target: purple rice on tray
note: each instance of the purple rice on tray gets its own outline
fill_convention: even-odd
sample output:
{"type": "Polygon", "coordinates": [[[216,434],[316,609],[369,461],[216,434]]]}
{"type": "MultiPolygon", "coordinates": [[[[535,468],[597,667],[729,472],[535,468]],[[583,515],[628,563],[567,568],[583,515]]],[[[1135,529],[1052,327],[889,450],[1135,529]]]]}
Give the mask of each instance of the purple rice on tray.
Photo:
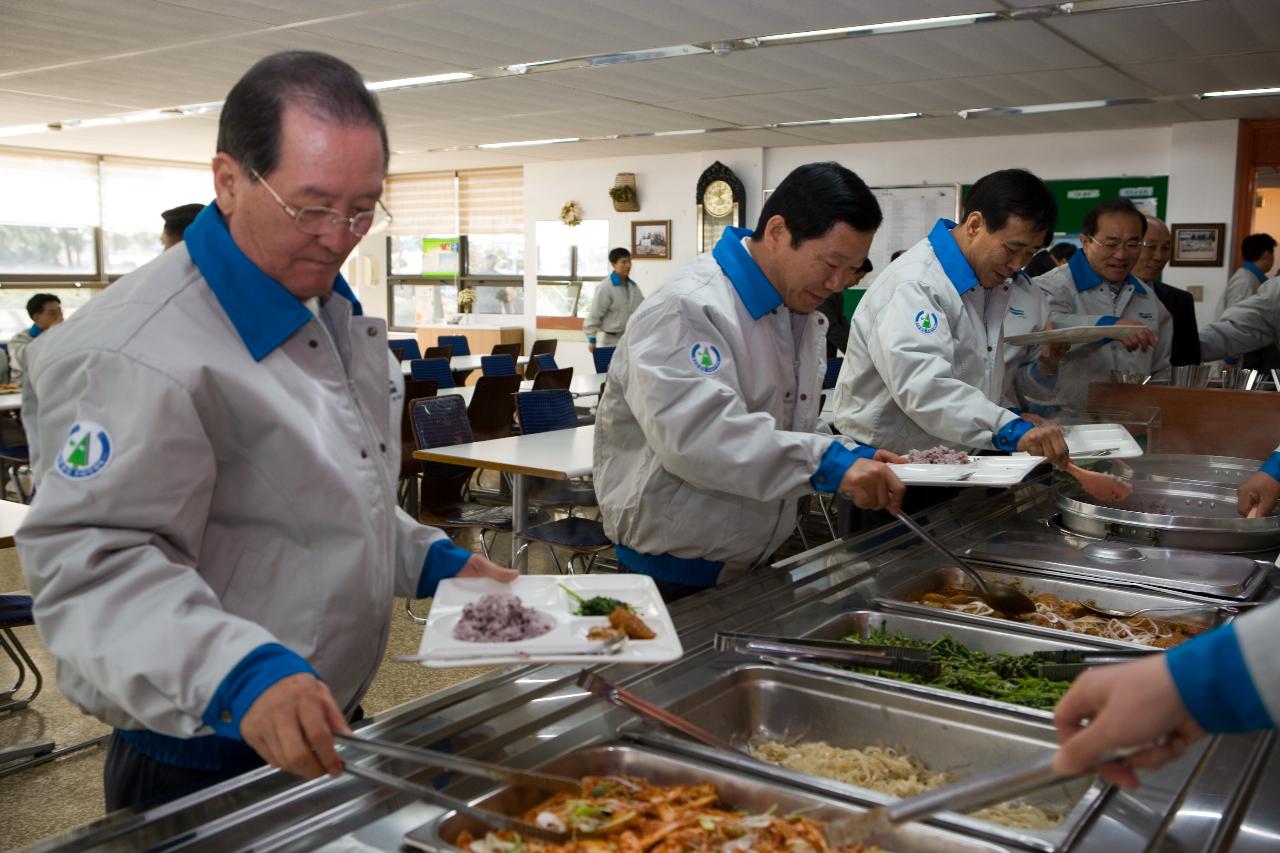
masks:
{"type": "Polygon", "coordinates": [[[925,450],[911,450],[906,454],[907,462],[911,464],[969,464],[972,460],[967,453],[947,447],[942,444],[925,450]]]}
{"type": "Polygon", "coordinates": [[[470,642],[511,642],[538,637],[551,631],[555,624],[554,620],[546,614],[524,605],[517,596],[509,594],[486,594],[480,599],[465,606],[461,618],[453,629],[453,637],[458,640],[470,642]]]}

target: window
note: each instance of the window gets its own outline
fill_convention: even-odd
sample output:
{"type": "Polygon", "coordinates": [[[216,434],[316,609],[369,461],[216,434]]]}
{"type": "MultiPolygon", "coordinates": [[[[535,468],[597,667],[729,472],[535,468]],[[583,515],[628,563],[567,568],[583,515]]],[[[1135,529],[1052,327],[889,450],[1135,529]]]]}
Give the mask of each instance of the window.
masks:
{"type": "Polygon", "coordinates": [[[102,215],[104,264],[107,275],[123,274],[138,268],[159,255],[163,249],[160,238],[163,225],[160,213],[183,204],[208,203],[213,195],[212,175],[208,166],[185,166],[108,158],[102,163],[102,215]]]}
{"type": "Polygon", "coordinates": [[[557,220],[536,222],[535,229],[537,250],[538,316],[545,317],[583,318],[588,310],[597,282],[609,274],[608,253],[608,220],[585,220],[572,228],[557,220]]]}
{"type": "Polygon", "coordinates": [[[57,277],[66,279],[99,277],[100,270],[95,243],[99,216],[98,162],[96,158],[86,157],[0,152],[0,275],[44,278],[57,277]]]}
{"type": "Polygon", "coordinates": [[[524,276],[523,171],[519,167],[392,176],[388,179],[386,203],[394,218],[387,240],[390,314],[392,328],[409,328],[422,324],[443,322],[457,313],[457,292],[462,287],[472,288],[476,296],[472,311],[479,314],[524,314],[524,276]],[[441,277],[437,271],[456,265],[456,275],[441,277]],[[438,241],[447,241],[443,251],[438,241]]]}

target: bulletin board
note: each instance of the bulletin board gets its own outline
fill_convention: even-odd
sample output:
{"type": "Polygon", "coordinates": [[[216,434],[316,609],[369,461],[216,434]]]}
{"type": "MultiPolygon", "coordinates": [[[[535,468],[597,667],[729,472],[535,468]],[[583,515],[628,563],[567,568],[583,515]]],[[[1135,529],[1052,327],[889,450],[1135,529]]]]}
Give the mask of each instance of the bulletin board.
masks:
{"type": "Polygon", "coordinates": [[[423,255],[421,277],[426,278],[456,278],[460,271],[459,238],[424,238],[422,242],[423,255]]]}
{"type": "MultiPolygon", "coordinates": [[[[1142,213],[1165,219],[1168,202],[1168,176],[1135,176],[1045,181],[1057,201],[1059,212],[1053,243],[1064,240],[1074,243],[1079,236],[1081,225],[1086,214],[1100,202],[1116,198],[1129,198],[1142,213]]],[[[965,185],[962,189],[966,195],[972,185],[965,185]]]]}
{"type": "Polygon", "coordinates": [[[960,184],[934,184],[926,185],[871,187],[883,212],[884,220],[874,239],[869,256],[874,266],[873,271],[863,279],[860,288],[865,290],[888,265],[894,251],[908,249],[927,236],[939,218],[958,220],[960,205],[960,184]]]}

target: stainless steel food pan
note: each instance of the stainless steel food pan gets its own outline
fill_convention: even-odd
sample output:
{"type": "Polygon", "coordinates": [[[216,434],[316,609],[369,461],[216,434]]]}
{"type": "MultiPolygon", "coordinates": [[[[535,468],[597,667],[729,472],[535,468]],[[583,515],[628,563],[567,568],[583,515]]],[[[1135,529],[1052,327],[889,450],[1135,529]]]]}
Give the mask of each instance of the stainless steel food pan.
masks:
{"type": "MultiPolygon", "coordinates": [[[[541,768],[549,772],[569,776],[630,774],[663,785],[713,783],[724,805],[760,813],[773,807],[781,813],[802,813],[817,820],[828,820],[860,813],[865,809],[796,789],[786,788],[752,775],[690,758],[673,756],[629,745],[609,744],[579,749],[541,768]]],[[[991,853],[1005,848],[944,829],[920,824],[912,824],[889,831],[883,838],[884,844],[897,853],[929,853],[940,850],[949,853],[991,853]]],[[[433,851],[455,851],[451,843],[465,827],[483,833],[483,828],[474,819],[449,811],[436,820],[405,835],[404,842],[411,847],[433,851]]],[[[471,803],[503,814],[522,814],[547,795],[520,789],[501,788],[471,803]]]]}
{"type": "MultiPolygon", "coordinates": [[[[1203,600],[1186,598],[1168,593],[1093,585],[1076,580],[1018,573],[1012,570],[980,567],[982,577],[1001,582],[1016,582],[1025,594],[1033,596],[1047,592],[1063,599],[1088,602],[1106,609],[1133,610],[1148,607],[1186,607],[1190,609],[1175,612],[1149,614],[1154,618],[1197,624],[1207,630],[1233,620],[1237,611],[1206,604],[1203,600]]],[[[925,614],[954,622],[989,626],[995,629],[1054,638],[1070,637],[1072,641],[1091,646],[1149,649],[1153,647],[1134,642],[1091,636],[987,616],[972,615],[914,602],[922,595],[945,586],[969,587],[966,576],[954,567],[940,567],[919,573],[891,588],[876,600],[881,606],[910,613],[925,614]]]]}
{"type": "Polygon", "coordinates": [[[1118,472],[1136,479],[1170,482],[1185,481],[1237,487],[1255,473],[1264,461],[1244,458],[1191,454],[1147,454],[1141,457],[1125,460],[1121,463],[1113,463],[1118,472]]]}
{"type": "MultiPolygon", "coordinates": [[[[667,708],[739,746],[766,740],[787,742],[822,741],[834,747],[863,749],[869,746],[888,746],[917,756],[932,769],[962,777],[1037,758],[1056,750],[1055,728],[1048,721],[1017,718],[974,706],[958,705],[948,698],[907,694],[884,686],[839,680],[763,665],[742,666],[667,708]]],[[[1065,849],[1101,801],[1107,789],[1090,778],[1081,778],[1039,791],[1025,799],[1049,807],[1066,817],[1056,828],[1040,830],[1015,829],[951,813],[938,817],[940,822],[970,830],[976,828],[1006,840],[1046,850],[1065,849]]],[[[817,793],[830,791],[871,803],[892,802],[891,795],[779,767],[775,772],[795,784],[817,793]]],[[[708,755],[725,756],[721,751],[707,750],[708,755]]],[[[749,769],[750,761],[734,764],[749,769]]]]}

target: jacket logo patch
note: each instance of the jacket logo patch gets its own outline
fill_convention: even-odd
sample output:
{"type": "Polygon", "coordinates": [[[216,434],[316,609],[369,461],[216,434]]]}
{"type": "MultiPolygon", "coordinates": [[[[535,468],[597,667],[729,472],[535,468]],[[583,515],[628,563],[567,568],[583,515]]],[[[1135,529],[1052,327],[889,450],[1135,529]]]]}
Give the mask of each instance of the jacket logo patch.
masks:
{"type": "Polygon", "coordinates": [[[1011,315],[1020,317],[1025,316],[1025,311],[1021,309],[1014,307],[1010,307],[1009,312],[1011,315]]]}
{"type": "Polygon", "coordinates": [[[937,330],[938,322],[937,314],[921,310],[915,315],[914,322],[917,329],[921,332],[927,334],[932,334],[937,330]]]}
{"type": "Polygon", "coordinates": [[[90,421],[80,421],[72,425],[68,438],[59,452],[56,462],[57,469],[65,476],[71,479],[85,479],[93,477],[104,469],[111,457],[112,449],[109,434],[100,424],[90,421]]]}
{"type": "Polygon", "coordinates": [[[721,368],[722,358],[718,348],[707,342],[697,342],[690,348],[690,359],[696,369],[705,374],[713,374],[721,368]]]}
{"type": "Polygon", "coordinates": [[[1143,312],[1139,312],[1139,318],[1146,320],[1150,320],[1154,319],[1154,315],[1150,313],[1143,312]]]}

